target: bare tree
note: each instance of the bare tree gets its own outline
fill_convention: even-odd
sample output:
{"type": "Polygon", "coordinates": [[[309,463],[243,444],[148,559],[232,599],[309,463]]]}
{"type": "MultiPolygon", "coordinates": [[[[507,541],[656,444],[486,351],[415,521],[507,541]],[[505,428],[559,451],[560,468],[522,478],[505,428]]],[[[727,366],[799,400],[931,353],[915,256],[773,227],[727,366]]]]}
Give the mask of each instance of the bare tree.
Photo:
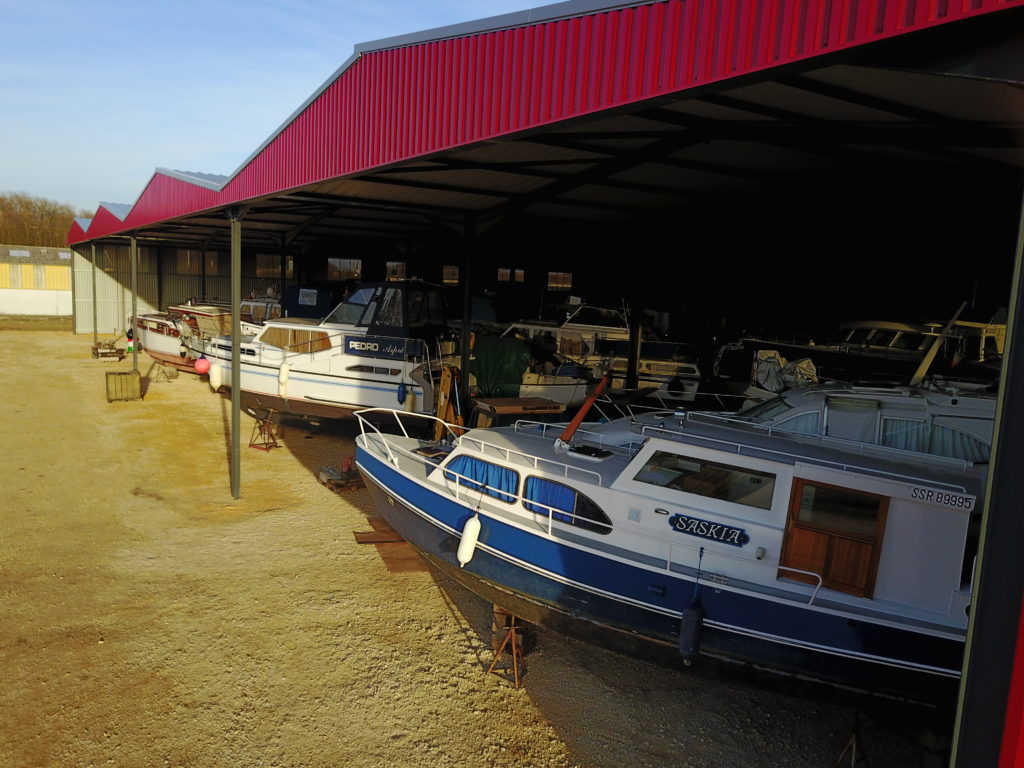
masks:
{"type": "Polygon", "coordinates": [[[22,193],[2,193],[0,197],[0,243],[14,245],[43,246],[60,246],[65,244],[69,230],[76,216],[90,216],[88,212],[80,211],[76,212],[72,206],[22,193]]]}

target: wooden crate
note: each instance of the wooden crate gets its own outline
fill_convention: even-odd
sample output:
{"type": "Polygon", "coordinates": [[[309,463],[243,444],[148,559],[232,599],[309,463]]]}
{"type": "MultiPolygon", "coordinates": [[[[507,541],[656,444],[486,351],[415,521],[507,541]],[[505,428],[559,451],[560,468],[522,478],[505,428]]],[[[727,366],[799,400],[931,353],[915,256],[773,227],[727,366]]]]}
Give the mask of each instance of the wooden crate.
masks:
{"type": "Polygon", "coordinates": [[[106,372],[106,396],[108,402],[121,401],[127,401],[141,399],[141,379],[139,371],[129,371],[127,372],[106,372]]]}

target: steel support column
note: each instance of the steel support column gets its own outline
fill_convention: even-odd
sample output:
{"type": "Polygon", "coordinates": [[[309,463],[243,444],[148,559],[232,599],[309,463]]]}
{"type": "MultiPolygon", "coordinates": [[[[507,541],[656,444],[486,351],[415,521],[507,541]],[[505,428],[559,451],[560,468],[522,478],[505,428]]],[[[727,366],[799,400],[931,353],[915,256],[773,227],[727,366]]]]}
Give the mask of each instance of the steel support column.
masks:
{"type": "Polygon", "coordinates": [[[130,325],[132,337],[132,351],[133,371],[138,372],[138,348],[137,339],[135,339],[136,331],[137,302],[138,284],[138,249],[137,238],[134,232],[130,236],[130,253],[132,292],[132,306],[130,325]]]}
{"type": "Polygon", "coordinates": [[[463,237],[463,257],[460,277],[463,287],[463,301],[462,324],[460,343],[461,357],[460,366],[459,403],[460,413],[463,417],[464,423],[468,423],[472,414],[465,412],[470,403],[470,342],[472,314],[471,267],[477,231],[477,222],[475,216],[470,215],[465,218],[463,237]]]}
{"type": "Polygon", "coordinates": [[[241,286],[241,213],[236,209],[231,209],[227,213],[230,222],[231,258],[230,272],[231,276],[231,305],[232,309],[231,324],[232,345],[231,388],[231,489],[233,498],[240,499],[240,341],[241,337],[240,318],[241,286]]]}
{"type": "Polygon", "coordinates": [[[94,349],[98,342],[98,320],[97,297],[97,291],[96,280],[97,276],[96,263],[97,256],[95,243],[91,243],[92,275],[92,310],[93,332],[93,337],[94,349]]]}
{"type": "MultiPolygon", "coordinates": [[[[990,468],[975,569],[963,673],[953,737],[951,768],[1010,768],[1009,756],[1014,752],[1020,735],[1014,732],[1021,719],[1021,691],[1011,697],[1011,684],[1021,616],[1024,582],[1024,559],[1020,552],[1024,539],[1024,517],[1021,513],[1021,501],[1024,497],[1024,416],[1024,324],[1024,276],[1021,269],[1024,252],[1024,209],[1022,205],[1007,322],[1007,329],[990,468]]],[[[1024,660],[1017,657],[1018,672],[1024,660]]]]}

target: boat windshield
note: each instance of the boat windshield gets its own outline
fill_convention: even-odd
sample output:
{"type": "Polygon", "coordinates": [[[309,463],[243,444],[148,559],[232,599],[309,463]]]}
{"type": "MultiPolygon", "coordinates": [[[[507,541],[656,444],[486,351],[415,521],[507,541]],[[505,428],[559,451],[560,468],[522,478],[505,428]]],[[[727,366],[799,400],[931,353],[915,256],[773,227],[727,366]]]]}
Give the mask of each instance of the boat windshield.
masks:
{"type": "Polygon", "coordinates": [[[373,295],[374,289],[369,287],[356,290],[349,296],[325,318],[324,322],[354,325],[358,323],[373,295]]]}
{"type": "Polygon", "coordinates": [[[776,397],[750,407],[737,413],[736,417],[755,422],[764,422],[771,421],[792,408],[782,397],[776,397]]]}

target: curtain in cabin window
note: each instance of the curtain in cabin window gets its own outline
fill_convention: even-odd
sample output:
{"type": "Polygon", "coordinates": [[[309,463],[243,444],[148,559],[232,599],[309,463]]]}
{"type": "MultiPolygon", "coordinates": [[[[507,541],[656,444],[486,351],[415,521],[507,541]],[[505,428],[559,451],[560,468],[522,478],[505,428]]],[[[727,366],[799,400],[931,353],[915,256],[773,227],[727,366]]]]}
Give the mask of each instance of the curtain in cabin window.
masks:
{"type": "Polygon", "coordinates": [[[576,503],[576,492],[566,486],[536,477],[528,477],[525,484],[524,493],[524,505],[527,510],[544,515],[553,514],[555,519],[565,522],[571,522],[576,503]],[[560,514],[552,510],[563,510],[568,514],[560,514]]]}
{"type": "Polygon", "coordinates": [[[983,462],[989,460],[989,449],[987,445],[973,437],[958,430],[921,421],[893,418],[883,418],[881,444],[889,447],[975,462],[983,462]]]}
{"type": "Polygon", "coordinates": [[[476,490],[481,490],[488,495],[506,503],[513,503],[518,490],[519,476],[515,471],[465,455],[459,455],[447,463],[445,475],[446,480],[459,482],[463,486],[476,490]]]}

